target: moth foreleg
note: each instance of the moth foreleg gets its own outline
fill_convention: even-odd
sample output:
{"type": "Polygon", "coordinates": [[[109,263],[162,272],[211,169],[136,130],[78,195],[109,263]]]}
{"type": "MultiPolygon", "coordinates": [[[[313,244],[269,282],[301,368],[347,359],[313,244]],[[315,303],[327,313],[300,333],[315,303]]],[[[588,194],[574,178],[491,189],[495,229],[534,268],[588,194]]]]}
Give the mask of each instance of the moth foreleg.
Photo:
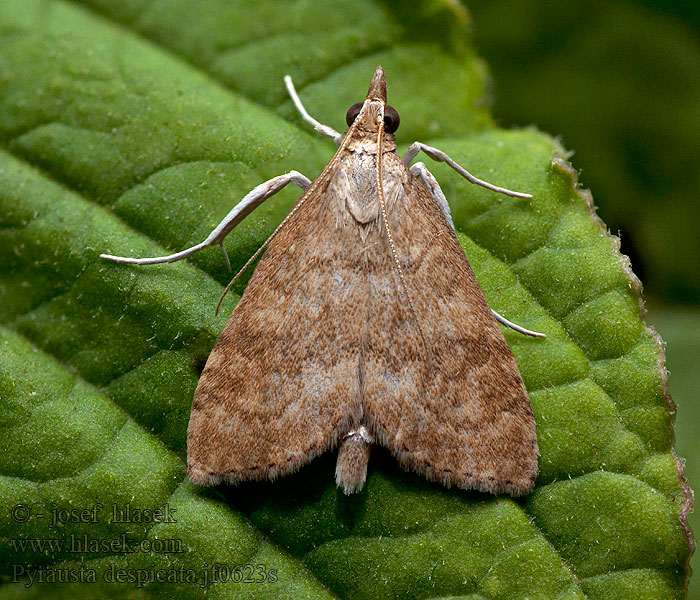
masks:
{"type": "Polygon", "coordinates": [[[333,138],[337,146],[340,146],[343,140],[343,135],[338,132],[331,127],[321,123],[309,115],[302,103],[295,89],[291,77],[288,75],[284,75],[284,80],[287,90],[295,106],[303,119],[313,126],[320,134],[333,138]]]}
{"type": "Polygon", "coordinates": [[[418,162],[410,167],[410,172],[420,179],[431,194],[448,221],[453,230],[455,229],[451,216],[449,205],[436,179],[428,169],[423,162],[418,162]]]}
{"type": "MultiPolygon", "coordinates": [[[[271,179],[257,186],[246,195],[224,218],[209,235],[205,240],[194,246],[174,254],[162,257],[144,258],[135,258],[115,256],[101,253],[100,258],[122,263],[137,264],[154,264],[178,261],[191,255],[198,251],[211,246],[220,245],[223,251],[222,242],[227,235],[247,216],[265,200],[278,192],[287,185],[291,183],[305,190],[312,183],[304,175],[295,170],[271,179]]],[[[228,264],[228,258],[224,250],[224,255],[228,264]]]]}
{"type": "Polygon", "coordinates": [[[446,153],[438,149],[420,142],[414,142],[407,150],[402,158],[402,160],[407,167],[422,149],[429,157],[438,162],[444,162],[470,182],[490,190],[514,197],[523,198],[532,198],[531,194],[519,192],[491,184],[474,176],[448,156],[446,153]]]}

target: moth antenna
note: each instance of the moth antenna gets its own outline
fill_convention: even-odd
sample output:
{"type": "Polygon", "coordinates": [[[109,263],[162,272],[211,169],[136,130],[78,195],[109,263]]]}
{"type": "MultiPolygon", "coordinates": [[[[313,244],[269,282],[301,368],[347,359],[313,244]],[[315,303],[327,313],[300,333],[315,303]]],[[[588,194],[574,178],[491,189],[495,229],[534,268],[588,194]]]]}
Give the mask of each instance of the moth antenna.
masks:
{"type": "Polygon", "coordinates": [[[396,267],[402,287],[405,293],[409,307],[420,336],[425,353],[426,360],[429,360],[428,347],[414,306],[404,276],[398,257],[395,246],[392,233],[389,225],[383,186],[382,164],[383,162],[383,143],[384,121],[383,114],[379,116],[378,131],[378,145],[377,172],[377,180],[381,211],[394,263],[396,267]]]}

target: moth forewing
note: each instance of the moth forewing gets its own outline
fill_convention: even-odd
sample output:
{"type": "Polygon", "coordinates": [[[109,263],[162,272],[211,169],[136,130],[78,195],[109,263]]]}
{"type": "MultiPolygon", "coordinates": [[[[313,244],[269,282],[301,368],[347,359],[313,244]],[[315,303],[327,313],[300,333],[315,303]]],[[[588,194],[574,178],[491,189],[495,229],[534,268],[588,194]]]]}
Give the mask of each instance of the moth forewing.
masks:
{"type": "Polygon", "coordinates": [[[538,448],[531,406],[519,370],[445,214],[423,186],[394,154],[385,155],[385,173],[403,181],[403,196],[397,197],[388,213],[396,249],[415,312],[407,310],[396,291],[397,279],[388,250],[371,254],[370,285],[370,319],[365,366],[365,402],[369,431],[406,466],[444,484],[496,493],[523,494],[532,488],[537,471],[538,448]]]}
{"type": "Polygon", "coordinates": [[[271,241],[208,360],[195,393],[188,433],[188,470],[191,480],[201,483],[222,481],[235,482],[251,479],[271,479],[293,471],[333,445],[359,424],[361,390],[358,376],[360,337],[359,324],[367,312],[367,286],[355,255],[343,251],[353,243],[352,229],[336,227],[335,199],[325,193],[326,182],[307,192],[305,203],[271,241]]]}

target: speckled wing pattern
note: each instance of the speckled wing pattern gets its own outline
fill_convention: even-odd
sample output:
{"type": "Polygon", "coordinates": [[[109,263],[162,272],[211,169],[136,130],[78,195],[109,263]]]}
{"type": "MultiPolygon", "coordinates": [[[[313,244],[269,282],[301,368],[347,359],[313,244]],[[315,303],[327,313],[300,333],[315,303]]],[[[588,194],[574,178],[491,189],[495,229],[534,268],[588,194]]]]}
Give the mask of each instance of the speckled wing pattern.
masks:
{"type": "Polygon", "coordinates": [[[404,166],[395,154],[385,154],[385,176],[384,183],[389,224],[415,314],[411,310],[399,282],[387,241],[384,250],[372,253],[369,268],[370,290],[363,392],[366,423],[378,442],[389,449],[401,464],[445,485],[497,493],[522,494],[532,489],[537,471],[538,446],[530,401],[513,356],[495,320],[458,241],[444,214],[424,187],[404,166]]]}
{"type": "Polygon", "coordinates": [[[367,313],[368,282],[364,271],[358,265],[354,231],[338,226],[337,196],[328,193],[328,168],[301,198],[304,202],[270,243],[207,362],[194,397],[188,434],[188,473],[191,480],[204,485],[253,479],[272,479],[293,471],[336,444],[341,436],[357,424],[362,407],[359,377],[360,322],[367,313]]]}

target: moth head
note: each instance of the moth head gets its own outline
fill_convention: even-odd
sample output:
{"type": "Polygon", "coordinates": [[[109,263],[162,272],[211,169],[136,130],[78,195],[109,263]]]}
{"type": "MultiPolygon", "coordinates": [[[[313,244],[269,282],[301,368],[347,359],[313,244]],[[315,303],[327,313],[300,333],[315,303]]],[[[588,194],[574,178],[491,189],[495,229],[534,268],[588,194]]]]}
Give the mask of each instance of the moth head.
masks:
{"type": "Polygon", "coordinates": [[[348,110],[346,114],[346,121],[349,127],[351,127],[360,114],[361,122],[357,124],[363,129],[372,130],[376,130],[376,121],[383,112],[384,130],[387,133],[393,134],[398,128],[400,121],[398,113],[392,106],[386,104],[387,95],[386,92],[386,82],[384,72],[381,66],[379,65],[370,84],[366,100],[363,102],[358,102],[352,105],[348,110]]]}
{"type": "MultiPolygon", "coordinates": [[[[384,105],[384,132],[393,134],[398,128],[400,121],[399,113],[390,105],[384,105]]],[[[366,102],[359,102],[352,105],[348,110],[346,114],[346,121],[349,127],[351,126],[361,111],[365,103],[366,102]]],[[[367,112],[375,112],[370,110],[367,112]]]]}

